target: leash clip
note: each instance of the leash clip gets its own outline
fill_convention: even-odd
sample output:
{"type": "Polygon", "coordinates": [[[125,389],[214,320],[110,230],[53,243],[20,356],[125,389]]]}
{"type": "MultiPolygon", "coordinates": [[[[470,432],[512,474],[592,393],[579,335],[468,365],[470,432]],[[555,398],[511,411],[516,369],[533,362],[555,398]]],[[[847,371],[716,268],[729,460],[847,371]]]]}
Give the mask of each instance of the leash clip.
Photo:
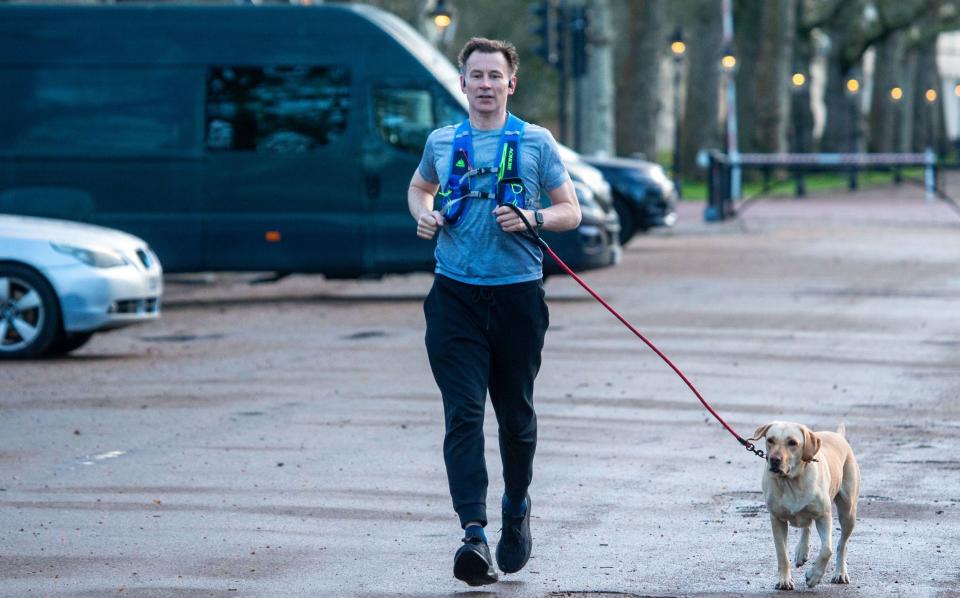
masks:
{"type": "Polygon", "coordinates": [[[755,447],[755,445],[748,441],[743,440],[742,443],[745,448],[749,451],[755,454],[760,458],[765,459],[765,452],[762,450],[755,447]]]}

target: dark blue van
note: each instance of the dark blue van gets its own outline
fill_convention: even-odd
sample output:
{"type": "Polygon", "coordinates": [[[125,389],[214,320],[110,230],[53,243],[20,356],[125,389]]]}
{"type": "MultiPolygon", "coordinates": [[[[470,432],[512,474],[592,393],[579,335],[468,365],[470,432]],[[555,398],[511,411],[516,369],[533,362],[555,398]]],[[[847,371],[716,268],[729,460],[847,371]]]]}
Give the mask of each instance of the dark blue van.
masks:
{"type": "MultiPolygon", "coordinates": [[[[430,129],[465,119],[465,104],[455,67],[407,24],[389,13],[362,5],[276,6],[0,6],[0,212],[64,218],[92,222],[128,231],[150,242],[167,271],[233,270],[322,273],[329,277],[350,277],[433,270],[433,244],[418,239],[407,209],[406,190],[430,129]]],[[[618,244],[601,222],[547,239],[577,269],[611,265],[619,255],[618,244]]]]}

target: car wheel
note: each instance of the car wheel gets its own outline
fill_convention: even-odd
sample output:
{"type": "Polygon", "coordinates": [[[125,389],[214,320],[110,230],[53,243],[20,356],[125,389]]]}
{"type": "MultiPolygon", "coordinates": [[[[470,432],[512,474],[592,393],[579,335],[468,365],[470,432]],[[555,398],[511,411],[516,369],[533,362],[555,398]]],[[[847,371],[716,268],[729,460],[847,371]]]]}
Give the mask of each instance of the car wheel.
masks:
{"type": "Polygon", "coordinates": [[[93,337],[93,332],[80,332],[82,333],[63,334],[52,343],[47,351],[50,355],[63,355],[73,351],[81,347],[89,341],[93,337]]]}
{"type": "Polygon", "coordinates": [[[620,230],[619,237],[621,246],[626,246],[627,242],[636,234],[636,219],[630,207],[625,200],[615,199],[614,206],[620,221],[620,230]]]}
{"type": "Polygon", "coordinates": [[[60,326],[60,312],[59,303],[52,288],[45,278],[29,268],[14,264],[0,265],[0,358],[27,358],[42,355],[56,341],[60,326]]]}

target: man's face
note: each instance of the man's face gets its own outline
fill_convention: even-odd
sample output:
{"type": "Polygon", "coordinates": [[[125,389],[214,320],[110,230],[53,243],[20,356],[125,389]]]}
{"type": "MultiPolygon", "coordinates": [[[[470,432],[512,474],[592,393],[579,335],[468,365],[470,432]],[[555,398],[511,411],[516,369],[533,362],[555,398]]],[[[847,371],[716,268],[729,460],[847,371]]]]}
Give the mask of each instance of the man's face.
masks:
{"type": "Polygon", "coordinates": [[[471,109],[479,113],[489,114],[505,111],[507,96],[514,94],[516,78],[512,76],[505,56],[501,52],[487,53],[474,51],[467,59],[461,79],[462,89],[466,96],[471,109]]]}

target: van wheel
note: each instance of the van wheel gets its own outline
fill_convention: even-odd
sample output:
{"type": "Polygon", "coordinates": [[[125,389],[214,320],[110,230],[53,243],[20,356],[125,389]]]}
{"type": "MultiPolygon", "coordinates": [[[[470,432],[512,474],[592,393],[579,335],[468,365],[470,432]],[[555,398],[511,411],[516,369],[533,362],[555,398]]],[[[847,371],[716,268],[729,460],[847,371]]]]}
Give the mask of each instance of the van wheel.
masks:
{"type": "Polygon", "coordinates": [[[55,355],[64,355],[81,347],[87,343],[93,337],[93,332],[82,332],[80,333],[63,334],[53,342],[47,351],[48,354],[55,355]]]}
{"type": "Polygon", "coordinates": [[[40,356],[47,351],[57,338],[60,325],[60,310],[57,298],[52,288],[45,278],[29,268],[15,264],[1,264],[0,269],[0,358],[27,358],[40,356]]]}

